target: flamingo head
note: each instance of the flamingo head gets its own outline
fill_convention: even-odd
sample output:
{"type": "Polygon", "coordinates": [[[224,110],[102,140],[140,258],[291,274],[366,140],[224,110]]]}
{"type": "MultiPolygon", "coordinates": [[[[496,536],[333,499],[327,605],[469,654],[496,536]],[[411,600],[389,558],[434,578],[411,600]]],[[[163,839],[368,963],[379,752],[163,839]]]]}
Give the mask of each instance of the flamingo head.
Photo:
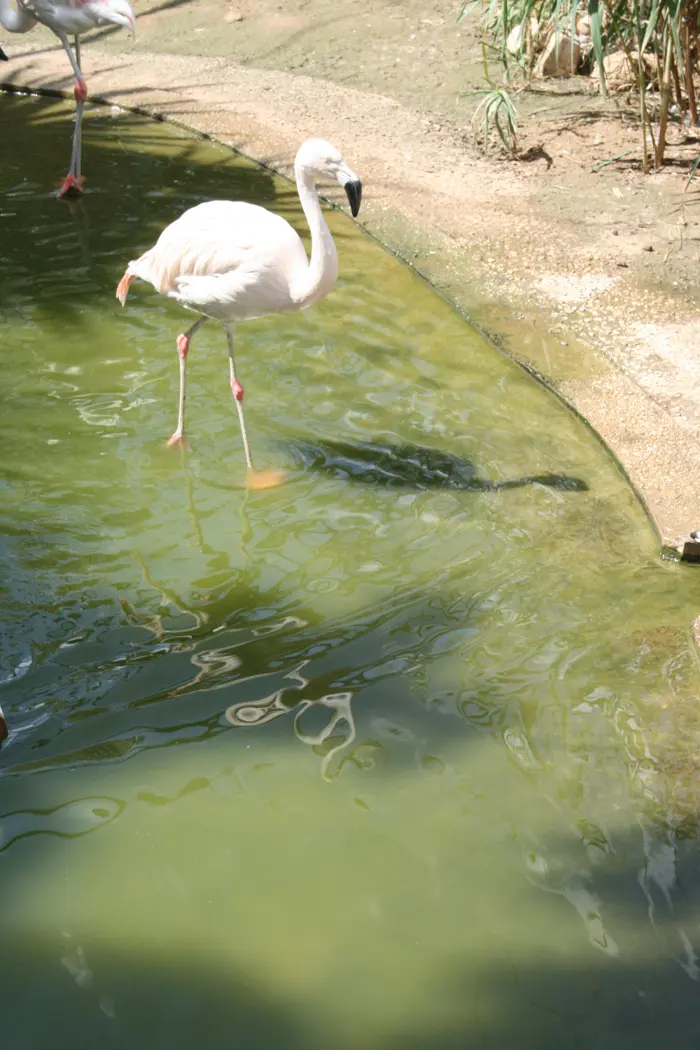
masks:
{"type": "Polygon", "coordinates": [[[101,14],[104,20],[128,29],[132,33],[132,37],[136,37],[136,29],[135,14],[128,0],[103,0],[99,5],[101,14]]]}
{"type": "Polygon", "coordinates": [[[349,201],[352,216],[356,217],[359,211],[362,198],[362,185],[360,180],[344,160],[339,150],[325,140],[319,139],[309,139],[302,144],[296,156],[295,167],[298,176],[319,179],[337,180],[344,189],[349,201]]]}

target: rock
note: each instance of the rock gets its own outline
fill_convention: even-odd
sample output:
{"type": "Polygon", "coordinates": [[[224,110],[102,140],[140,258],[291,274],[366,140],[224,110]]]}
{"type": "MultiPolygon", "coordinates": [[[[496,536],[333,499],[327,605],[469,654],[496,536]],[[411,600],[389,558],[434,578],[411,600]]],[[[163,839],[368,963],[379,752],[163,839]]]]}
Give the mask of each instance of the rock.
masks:
{"type": "Polygon", "coordinates": [[[578,13],[576,16],[576,37],[590,37],[591,33],[590,22],[590,16],[585,13],[578,13]]]}
{"type": "MultiPolygon", "coordinates": [[[[634,51],[630,52],[629,59],[626,53],[620,50],[605,56],[603,62],[607,87],[612,91],[623,91],[632,87],[637,87],[639,82],[638,59],[638,53],[634,51]]],[[[648,80],[655,76],[656,68],[656,55],[644,54],[643,59],[643,65],[645,76],[648,80]]],[[[598,84],[600,80],[597,64],[591,74],[591,79],[598,84]]]]}
{"type": "Polygon", "coordinates": [[[508,36],[506,44],[507,50],[510,54],[515,55],[521,50],[523,31],[523,22],[513,28],[508,36]]]}
{"type": "Polygon", "coordinates": [[[225,15],[224,20],[227,23],[231,23],[240,22],[244,20],[243,14],[239,11],[234,9],[230,11],[225,15]]]}
{"type": "MultiPolygon", "coordinates": [[[[509,53],[513,55],[520,53],[523,49],[523,37],[525,22],[523,22],[513,28],[508,36],[506,46],[509,53]]],[[[530,30],[533,50],[537,48],[539,33],[539,23],[537,18],[533,15],[530,21],[530,30]]]]}
{"type": "Polygon", "coordinates": [[[700,542],[695,540],[685,541],[682,556],[683,560],[690,562],[700,562],[700,542]]]}
{"type": "Polygon", "coordinates": [[[575,74],[578,64],[581,51],[580,46],[576,40],[564,34],[558,35],[553,32],[535,66],[534,75],[539,77],[556,76],[569,76],[575,74]]]}

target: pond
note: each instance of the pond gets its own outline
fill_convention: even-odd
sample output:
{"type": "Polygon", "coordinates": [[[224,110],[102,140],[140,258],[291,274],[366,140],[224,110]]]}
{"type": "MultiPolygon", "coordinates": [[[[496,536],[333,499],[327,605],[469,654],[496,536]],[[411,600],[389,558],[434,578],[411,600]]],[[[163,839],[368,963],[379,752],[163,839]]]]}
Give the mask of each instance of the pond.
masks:
{"type": "Polygon", "coordinates": [[[61,102],[4,96],[0,252],[2,347],[0,506],[0,701],[11,729],[0,753],[0,1020],[3,1047],[342,1050],[610,1047],[695,1047],[698,1038],[700,665],[689,627],[698,607],[700,576],[689,567],[662,561],[648,520],[613,460],[581,420],[487,342],[425,284],[335,210],[328,215],[340,256],[340,281],[331,298],[302,315],[269,318],[239,326],[237,358],[257,465],[285,469],[288,481],[274,491],[246,492],[240,436],[228,385],[225,335],[212,325],[200,332],[188,359],[188,451],[164,447],[176,421],[178,370],[175,340],[188,315],[140,282],[122,311],[113,293],[124,268],[183,209],[207,198],[240,197],[274,207],[303,229],[294,188],[218,146],[132,115],[96,108],[86,119],[84,143],[89,192],[81,203],[60,202],[48,192],[69,144],[72,110],[61,102]]]}

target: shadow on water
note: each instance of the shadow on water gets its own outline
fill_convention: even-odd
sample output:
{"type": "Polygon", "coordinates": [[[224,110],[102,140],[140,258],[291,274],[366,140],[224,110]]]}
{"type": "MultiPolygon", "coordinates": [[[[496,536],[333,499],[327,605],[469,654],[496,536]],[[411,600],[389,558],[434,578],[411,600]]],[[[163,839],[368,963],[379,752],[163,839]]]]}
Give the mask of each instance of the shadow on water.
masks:
{"type": "MultiPolygon", "coordinates": [[[[542,959],[531,965],[521,961],[476,969],[470,959],[455,959],[447,972],[432,975],[436,984],[445,985],[469,1004],[459,1016],[436,1017],[428,1030],[417,1024],[402,1032],[400,1024],[391,1032],[349,1040],[338,1031],[322,1033],[308,1018],[315,1013],[325,1017],[324,1000],[280,995],[261,985],[257,975],[217,965],[211,959],[182,956],[175,949],[170,959],[139,954],[131,958],[124,946],[88,944],[87,951],[68,938],[56,937],[52,952],[26,938],[4,944],[15,965],[5,980],[3,999],[14,1008],[3,1034],[12,1050],[36,1050],[36,1004],[26,990],[42,983],[62,983],[62,999],[50,998],[54,1031],[70,1031],[75,1044],[150,1050],[155,1047],[185,1048],[206,1046],[208,1050],[247,1048],[301,1050],[363,1046],[378,1050],[512,1050],[513,1046],[530,1050],[589,1050],[656,1050],[668,1037],[668,1027],[684,1023],[685,1032],[674,1036],[672,1045],[680,1050],[695,1050],[700,1029],[686,1005],[695,990],[689,981],[681,992],[682,976],[669,963],[640,962],[620,972],[618,964],[591,959],[588,967],[542,959]],[[596,1001],[595,1021],[590,1013],[590,1001],[596,1001]]],[[[341,1013],[353,1012],[350,997],[341,1013]]]]}
{"type": "Polygon", "coordinates": [[[410,443],[398,444],[386,441],[354,442],[320,439],[312,441],[287,442],[286,447],[290,449],[294,458],[307,470],[319,471],[339,480],[348,480],[365,485],[418,490],[440,489],[485,492],[513,489],[536,484],[563,491],[576,492],[588,491],[588,485],[582,479],[566,475],[552,474],[531,475],[500,481],[490,481],[480,476],[473,463],[446,451],[410,443]]]}
{"type": "MultiPolygon", "coordinates": [[[[236,918],[206,916],[206,900],[185,903],[202,911],[202,922],[210,929],[208,944],[195,947],[164,927],[145,928],[135,942],[127,894],[103,903],[112,920],[79,930],[57,928],[39,938],[8,925],[3,934],[0,997],[4,1044],[15,1050],[64,1045],[47,1039],[45,1015],[50,1015],[52,1033],[70,1032],[72,1045],[151,1050],[155,1047],[259,1050],[353,1050],[365,1046],[377,1050],[528,1050],[657,1050],[672,1037],[673,1050],[695,1050],[700,1033],[697,999],[698,965],[689,943],[697,917],[691,903],[678,898],[673,908],[647,869],[652,858],[638,829],[629,829],[605,842],[615,859],[605,871],[587,858],[582,844],[574,851],[568,841],[551,841],[543,851],[530,850],[525,856],[524,879],[534,886],[541,921],[579,924],[589,937],[588,951],[573,957],[549,942],[544,929],[533,928],[531,941],[518,952],[509,951],[507,928],[495,926],[477,955],[445,950],[432,959],[422,978],[432,997],[432,1007],[417,1016],[410,998],[399,995],[386,1015],[375,1005],[398,991],[390,972],[381,977],[370,956],[363,963],[380,981],[363,1014],[352,992],[353,967],[363,966],[355,944],[345,945],[344,970],[349,983],[328,984],[320,958],[316,975],[309,968],[307,952],[313,953],[313,930],[280,937],[274,957],[248,957],[236,918]],[[633,956],[620,950],[614,938],[633,947],[640,909],[655,907],[653,923],[633,956]],[[293,982],[277,983],[272,975],[281,970],[299,974],[293,982]],[[546,874],[546,856],[559,860],[559,871],[546,874]]],[[[52,852],[66,847],[44,836],[43,862],[50,865],[52,852]]],[[[676,877],[692,859],[677,842],[676,877]]],[[[280,857],[277,892],[284,895],[286,867],[280,857]]],[[[407,937],[404,954],[419,957],[421,948],[407,937]]],[[[473,920],[480,925],[480,904],[473,901],[473,920]]],[[[516,920],[506,901],[503,918],[516,920]]],[[[322,867],[314,873],[320,883],[327,874],[322,867]]],[[[190,787],[205,792],[210,785],[201,782],[190,787]]],[[[395,873],[396,893],[400,896],[400,874],[395,873]]],[[[246,904],[242,899],[237,910],[242,918],[246,904]]]]}

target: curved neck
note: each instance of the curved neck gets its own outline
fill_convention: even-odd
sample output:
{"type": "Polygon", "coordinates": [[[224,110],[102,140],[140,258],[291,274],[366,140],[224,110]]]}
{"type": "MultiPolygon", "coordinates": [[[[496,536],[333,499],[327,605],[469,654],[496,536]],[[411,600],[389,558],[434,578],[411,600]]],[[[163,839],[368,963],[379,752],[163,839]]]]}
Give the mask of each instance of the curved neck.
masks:
{"type": "Polygon", "coordinates": [[[14,7],[11,0],[0,0],[0,22],[7,32],[19,33],[23,33],[32,29],[37,23],[35,19],[17,2],[14,7]]]}
{"type": "Polygon", "coordinates": [[[300,200],[310,230],[312,250],[308,269],[297,285],[294,298],[300,305],[300,309],[306,308],[325,296],[335,284],[338,272],[337,253],[332,236],[323,216],[313,178],[304,168],[296,170],[297,187],[300,200]]]}

